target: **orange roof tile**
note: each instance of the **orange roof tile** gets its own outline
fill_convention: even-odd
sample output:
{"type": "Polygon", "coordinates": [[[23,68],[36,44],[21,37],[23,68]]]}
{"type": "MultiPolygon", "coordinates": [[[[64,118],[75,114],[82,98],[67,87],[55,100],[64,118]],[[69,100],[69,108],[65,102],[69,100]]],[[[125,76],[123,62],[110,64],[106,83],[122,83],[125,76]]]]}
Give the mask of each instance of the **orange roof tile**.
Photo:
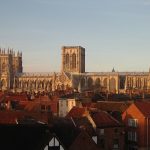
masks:
{"type": "Polygon", "coordinates": [[[96,108],[96,103],[92,103],[91,102],[87,103],[82,103],[82,106],[85,107],[92,108],[96,108]]]}
{"type": "Polygon", "coordinates": [[[12,111],[0,111],[0,124],[16,124],[16,119],[19,118],[23,117],[24,114],[21,112],[14,111],[16,112],[12,111]]]}
{"type": "Polygon", "coordinates": [[[134,104],[136,105],[138,109],[142,112],[144,116],[149,117],[150,117],[150,102],[146,101],[136,101],[134,104]]]}
{"type": "Polygon", "coordinates": [[[122,113],[128,108],[131,103],[124,102],[120,102],[108,101],[99,101],[101,102],[97,102],[97,104],[96,104],[98,109],[105,111],[118,111],[122,113]]]}
{"type": "Polygon", "coordinates": [[[42,105],[49,106],[50,106],[50,108],[53,113],[57,113],[57,102],[48,100],[49,101],[44,100],[44,101],[35,100],[33,101],[29,101],[23,104],[25,105],[24,110],[28,111],[29,112],[40,112],[41,111],[41,107],[42,105]]]}
{"type": "Polygon", "coordinates": [[[8,95],[6,96],[5,97],[5,101],[11,101],[15,100],[16,101],[23,101],[28,100],[26,95],[8,95]]]}
{"type": "Polygon", "coordinates": [[[33,117],[38,120],[46,123],[48,122],[48,118],[49,116],[45,114],[37,113],[32,113],[20,111],[0,111],[0,124],[16,124],[16,120],[18,119],[22,119],[27,116],[29,116],[33,117]]]}
{"type": "Polygon", "coordinates": [[[102,111],[97,111],[99,112],[91,112],[91,116],[97,127],[108,127],[121,126],[121,124],[106,112],[102,111]]]}
{"type": "Polygon", "coordinates": [[[88,113],[87,112],[86,108],[82,107],[84,108],[77,107],[73,107],[69,112],[66,117],[68,118],[73,117],[73,118],[78,117],[79,118],[84,116],[88,113]]]}

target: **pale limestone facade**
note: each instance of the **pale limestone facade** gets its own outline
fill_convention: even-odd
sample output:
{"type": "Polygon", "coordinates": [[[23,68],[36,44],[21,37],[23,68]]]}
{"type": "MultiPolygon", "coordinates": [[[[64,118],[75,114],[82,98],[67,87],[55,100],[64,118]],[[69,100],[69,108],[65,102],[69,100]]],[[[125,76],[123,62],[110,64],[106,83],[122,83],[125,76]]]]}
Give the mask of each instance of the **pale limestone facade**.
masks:
{"type": "Polygon", "coordinates": [[[15,74],[18,73],[22,73],[23,68],[22,67],[22,53],[18,52],[16,55],[15,53],[12,49],[8,49],[6,52],[5,49],[1,49],[0,47],[0,87],[2,90],[11,89],[13,88],[15,81],[14,83],[15,74]]]}
{"type": "Polygon", "coordinates": [[[63,46],[62,49],[62,67],[60,73],[22,73],[22,54],[18,52],[16,56],[12,50],[9,49],[7,53],[3,50],[0,50],[0,86],[1,90],[11,90],[20,92],[23,91],[36,92],[41,91],[45,91],[49,92],[57,90],[64,90],[70,88],[80,91],[87,90],[96,90],[100,91],[118,93],[122,92],[126,92],[130,90],[135,90],[144,91],[142,90],[150,91],[150,72],[115,72],[114,70],[111,72],[97,72],[93,73],[85,72],[85,49],[80,46],[63,46]]]}

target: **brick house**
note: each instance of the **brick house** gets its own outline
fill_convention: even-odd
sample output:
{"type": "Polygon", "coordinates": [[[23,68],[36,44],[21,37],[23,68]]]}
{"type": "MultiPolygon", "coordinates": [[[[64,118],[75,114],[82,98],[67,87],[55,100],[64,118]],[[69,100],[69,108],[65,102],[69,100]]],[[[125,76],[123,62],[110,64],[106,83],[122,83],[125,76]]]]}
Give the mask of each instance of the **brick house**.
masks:
{"type": "Polygon", "coordinates": [[[123,150],[124,148],[124,128],[122,124],[106,112],[102,111],[94,111],[96,112],[91,112],[91,114],[92,118],[96,125],[97,141],[98,147],[103,150],[123,150]]]}
{"type": "MultiPolygon", "coordinates": [[[[89,120],[93,127],[96,133],[95,135],[96,139],[96,143],[99,149],[104,150],[123,150],[124,148],[124,128],[122,124],[106,112],[95,109],[91,109],[83,107],[81,108],[77,107],[73,107],[70,111],[66,117],[69,118],[71,117],[74,121],[76,124],[76,118],[80,118],[87,117],[88,121],[89,120]]],[[[86,128],[87,130],[87,127],[86,128]]]]}
{"type": "Polygon", "coordinates": [[[146,150],[150,149],[150,136],[149,138],[150,132],[150,102],[144,101],[138,101],[129,106],[129,108],[122,114],[122,118],[126,128],[125,130],[126,132],[126,149],[139,150],[146,150]]]}

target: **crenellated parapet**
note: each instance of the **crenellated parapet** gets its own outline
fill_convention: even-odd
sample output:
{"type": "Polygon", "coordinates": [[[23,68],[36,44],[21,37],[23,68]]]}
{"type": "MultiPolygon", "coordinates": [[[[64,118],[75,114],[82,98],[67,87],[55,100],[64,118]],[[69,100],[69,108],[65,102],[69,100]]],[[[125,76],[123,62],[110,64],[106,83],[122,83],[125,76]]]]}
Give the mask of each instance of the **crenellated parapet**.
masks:
{"type": "Polygon", "coordinates": [[[0,55],[11,55],[13,57],[22,57],[22,52],[20,51],[19,50],[16,54],[16,50],[15,52],[12,48],[4,49],[6,48],[0,48],[0,55]]]}

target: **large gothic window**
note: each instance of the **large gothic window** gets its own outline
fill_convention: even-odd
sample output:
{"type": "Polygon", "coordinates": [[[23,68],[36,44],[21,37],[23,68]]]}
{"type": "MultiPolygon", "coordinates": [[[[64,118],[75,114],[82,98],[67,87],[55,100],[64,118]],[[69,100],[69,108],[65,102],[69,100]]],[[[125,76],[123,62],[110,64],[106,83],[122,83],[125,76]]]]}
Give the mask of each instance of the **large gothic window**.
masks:
{"type": "Polygon", "coordinates": [[[116,80],[113,78],[111,78],[110,83],[110,90],[111,92],[115,92],[116,88],[116,80]]]}
{"type": "Polygon", "coordinates": [[[144,88],[148,87],[147,86],[147,80],[148,79],[144,78],[144,88]]]}
{"type": "Polygon", "coordinates": [[[107,78],[105,78],[103,82],[103,85],[106,89],[107,87],[107,78]]]}
{"type": "Polygon", "coordinates": [[[120,79],[120,89],[124,89],[125,87],[125,79],[126,81],[125,76],[121,76],[120,79]]]}
{"type": "Polygon", "coordinates": [[[72,54],[72,69],[76,69],[76,54],[72,54]]]}
{"type": "Polygon", "coordinates": [[[95,88],[100,88],[100,79],[98,77],[95,81],[95,88]]]}
{"type": "Polygon", "coordinates": [[[67,68],[69,68],[69,54],[66,54],[66,58],[65,63],[67,68]]]}
{"type": "Polygon", "coordinates": [[[93,86],[93,80],[94,79],[90,78],[88,80],[88,88],[92,88],[93,86]]]}
{"type": "Polygon", "coordinates": [[[6,70],[6,66],[4,62],[2,65],[2,72],[5,72],[6,70]]]}
{"type": "Polygon", "coordinates": [[[138,88],[141,88],[141,80],[142,79],[138,78],[138,88]]]}
{"type": "Polygon", "coordinates": [[[81,83],[81,88],[84,88],[85,86],[85,79],[83,78],[82,77],[81,81],[80,85],[81,83]]]}
{"type": "Polygon", "coordinates": [[[2,88],[6,87],[6,81],[4,80],[2,80],[1,83],[2,88]]]}

